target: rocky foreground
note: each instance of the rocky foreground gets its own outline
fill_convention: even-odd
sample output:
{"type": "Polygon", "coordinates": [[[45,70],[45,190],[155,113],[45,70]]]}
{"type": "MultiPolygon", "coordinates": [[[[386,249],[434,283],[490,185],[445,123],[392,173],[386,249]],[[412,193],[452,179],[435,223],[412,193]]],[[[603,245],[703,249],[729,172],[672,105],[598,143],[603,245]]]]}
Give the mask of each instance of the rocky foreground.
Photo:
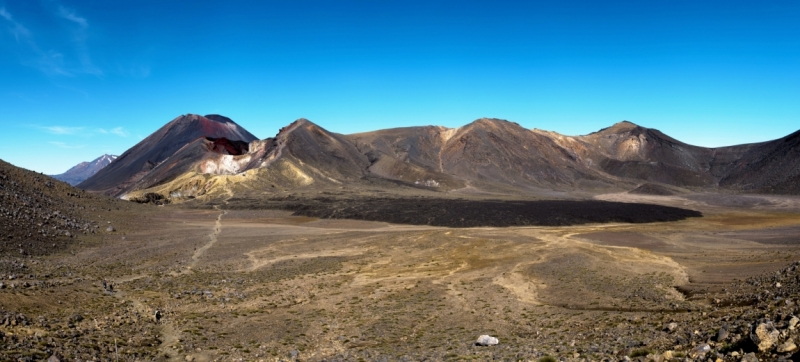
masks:
{"type": "MultiPolygon", "coordinates": [[[[435,349],[410,351],[396,360],[458,360],[468,356],[478,360],[591,361],[774,361],[796,360],[800,338],[800,261],[781,270],[730,284],[722,292],[692,297],[696,309],[623,314],[610,325],[606,319],[588,320],[579,328],[571,330],[570,336],[546,332],[548,326],[540,326],[542,333],[529,336],[531,344],[523,350],[490,336],[482,336],[478,340],[450,352],[435,349]]],[[[0,298],[10,298],[14,295],[39,295],[66,289],[74,290],[74,300],[65,300],[63,311],[37,315],[18,310],[0,310],[0,359],[12,361],[66,361],[117,360],[126,361],[163,359],[176,356],[163,347],[169,342],[161,332],[161,311],[124,299],[124,294],[102,280],[86,280],[65,269],[44,275],[35,273],[43,267],[37,264],[27,265],[15,260],[14,272],[0,276],[0,298]]],[[[365,360],[394,360],[388,356],[372,354],[368,350],[334,354],[319,360],[334,361],[365,360]]],[[[172,298],[177,301],[199,294],[199,300],[206,300],[212,292],[199,290],[177,293],[172,298]]],[[[294,351],[260,360],[305,360],[300,352],[294,351]]],[[[221,355],[216,360],[249,360],[245,355],[239,355],[235,347],[221,355]]],[[[185,347],[200,350],[206,348],[201,343],[185,347]]],[[[522,323],[531,323],[522,315],[515,317],[522,323]]],[[[260,357],[270,356],[269,351],[264,350],[260,357]]],[[[233,303],[230,299],[220,303],[233,303]]]]}
{"type": "MultiPolygon", "coordinates": [[[[720,293],[702,297],[709,301],[711,308],[697,316],[690,314],[678,315],[663,326],[666,336],[646,342],[647,347],[634,352],[639,360],[668,361],[676,358],[694,360],[733,361],[765,361],[796,360],[800,338],[800,305],[800,262],[795,262],[790,266],[776,272],[755,277],[729,285],[720,293]]],[[[625,359],[630,357],[616,356],[625,359]]]]}

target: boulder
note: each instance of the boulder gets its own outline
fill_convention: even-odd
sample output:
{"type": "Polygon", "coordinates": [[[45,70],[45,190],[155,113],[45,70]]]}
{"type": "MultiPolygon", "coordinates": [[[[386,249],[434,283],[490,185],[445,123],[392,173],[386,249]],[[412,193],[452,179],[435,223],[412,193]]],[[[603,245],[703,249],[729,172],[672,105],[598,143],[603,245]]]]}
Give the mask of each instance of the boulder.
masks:
{"type": "Polygon", "coordinates": [[[758,323],[752,331],[750,335],[751,339],[758,347],[760,352],[765,352],[771,350],[779,341],[780,333],[774,326],[772,322],[765,322],[763,323],[758,323]]]}
{"type": "Polygon", "coordinates": [[[481,335],[477,340],[475,344],[479,346],[490,346],[499,344],[499,340],[495,337],[494,337],[487,335],[481,335]]]}
{"type": "Polygon", "coordinates": [[[113,227],[113,226],[109,225],[106,230],[108,232],[113,232],[117,230],[113,227]]]}

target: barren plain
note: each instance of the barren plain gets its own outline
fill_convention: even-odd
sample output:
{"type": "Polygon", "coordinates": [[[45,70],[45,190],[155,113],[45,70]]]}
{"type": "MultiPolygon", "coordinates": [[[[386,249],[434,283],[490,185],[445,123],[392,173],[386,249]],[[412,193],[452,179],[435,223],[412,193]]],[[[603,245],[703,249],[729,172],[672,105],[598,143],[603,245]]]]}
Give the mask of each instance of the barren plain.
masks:
{"type": "Polygon", "coordinates": [[[652,196],[622,193],[599,195],[595,199],[675,206],[702,212],[704,216],[669,222],[588,224],[572,226],[540,226],[455,228],[343,219],[317,219],[272,209],[240,209],[226,201],[207,208],[184,205],[125,207],[102,212],[102,218],[116,229],[75,244],[53,255],[6,258],[0,300],[3,360],[43,360],[54,354],[66,360],[168,360],[172,361],[259,360],[347,361],[442,360],[537,360],[541,359],[588,360],[632,358],[661,358],[667,350],[674,357],[689,356],[698,345],[709,344],[708,357],[736,360],[750,351],[766,357],[790,357],[793,351],[758,350],[749,337],[754,322],[765,318],[780,323],[795,313],[794,299],[752,298],[759,285],[740,282],[751,276],[769,277],[800,259],[800,197],[699,194],[652,196]],[[475,339],[483,333],[498,337],[500,344],[488,347],[476,346],[475,339]],[[722,340],[717,335],[721,328],[732,332],[722,340]]]}

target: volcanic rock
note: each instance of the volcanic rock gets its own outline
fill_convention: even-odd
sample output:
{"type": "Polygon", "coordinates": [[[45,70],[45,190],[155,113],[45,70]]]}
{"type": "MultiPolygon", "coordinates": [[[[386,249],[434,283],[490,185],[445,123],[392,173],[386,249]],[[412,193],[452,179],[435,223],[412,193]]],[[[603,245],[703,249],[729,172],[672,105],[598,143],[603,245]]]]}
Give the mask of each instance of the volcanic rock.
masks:
{"type": "Polygon", "coordinates": [[[780,333],[774,326],[772,322],[763,322],[757,324],[751,333],[750,338],[758,347],[759,351],[763,352],[768,351],[779,341],[780,333]]]}
{"type": "Polygon", "coordinates": [[[720,328],[718,332],[715,340],[718,342],[719,342],[723,341],[727,339],[729,335],[729,333],[727,329],[723,327],[724,328],[720,328]]]}

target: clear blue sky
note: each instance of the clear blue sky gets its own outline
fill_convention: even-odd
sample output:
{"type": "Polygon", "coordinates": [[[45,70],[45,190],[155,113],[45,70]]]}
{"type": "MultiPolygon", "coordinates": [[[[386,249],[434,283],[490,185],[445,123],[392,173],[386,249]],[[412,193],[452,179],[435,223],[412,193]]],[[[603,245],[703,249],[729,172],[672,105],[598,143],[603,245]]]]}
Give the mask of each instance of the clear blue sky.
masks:
{"type": "Polygon", "coordinates": [[[529,2],[417,1],[264,1],[0,0],[0,114],[3,136],[0,158],[19,166],[47,173],[61,173],[74,164],[108,153],[119,154],[178,115],[218,113],[230,117],[260,138],[273,137],[279,128],[303,116],[334,132],[351,133],[391,127],[437,124],[455,128],[481,117],[505,118],[525,126],[572,135],[586,134],[623,120],[658,129],[685,142],[707,147],[773,140],[800,129],[800,4],[795,1],[533,1],[529,2]]]}

